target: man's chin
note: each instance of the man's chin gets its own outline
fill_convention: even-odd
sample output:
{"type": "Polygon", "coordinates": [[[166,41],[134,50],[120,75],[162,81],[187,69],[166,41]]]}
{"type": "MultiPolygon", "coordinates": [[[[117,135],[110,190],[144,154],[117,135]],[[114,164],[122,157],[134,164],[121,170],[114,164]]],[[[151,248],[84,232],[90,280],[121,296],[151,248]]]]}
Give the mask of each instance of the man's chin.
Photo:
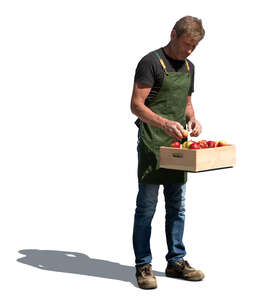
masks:
{"type": "Polygon", "coordinates": [[[179,61],[184,60],[188,57],[187,55],[185,56],[181,56],[177,57],[177,60],[181,60],[179,61]]]}

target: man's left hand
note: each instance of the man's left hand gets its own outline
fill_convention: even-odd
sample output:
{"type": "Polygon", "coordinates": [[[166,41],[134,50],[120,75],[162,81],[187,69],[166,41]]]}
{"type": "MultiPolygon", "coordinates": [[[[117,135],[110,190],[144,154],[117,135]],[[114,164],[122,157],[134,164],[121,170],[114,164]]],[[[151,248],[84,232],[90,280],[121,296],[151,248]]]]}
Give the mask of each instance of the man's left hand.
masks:
{"type": "Polygon", "coordinates": [[[190,136],[195,137],[199,136],[202,131],[202,127],[199,121],[194,119],[195,120],[190,120],[187,124],[188,130],[189,132],[192,128],[192,131],[190,135],[190,136]]]}

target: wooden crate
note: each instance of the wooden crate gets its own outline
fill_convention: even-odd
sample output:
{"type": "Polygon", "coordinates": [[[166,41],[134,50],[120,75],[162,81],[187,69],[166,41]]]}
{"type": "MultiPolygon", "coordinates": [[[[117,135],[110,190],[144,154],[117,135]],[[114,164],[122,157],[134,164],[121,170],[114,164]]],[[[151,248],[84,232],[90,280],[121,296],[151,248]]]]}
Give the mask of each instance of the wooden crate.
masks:
{"type": "Polygon", "coordinates": [[[229,167],[233,167],[236,162],[236,150],[235,145],[228,145],[223,147],[207,148],[194,150],[192,149],[181,149],[169,147],[160,147],[160,167],[163,168],[180,170],[187,171],[196,172],[215,169],[229,167]]]}

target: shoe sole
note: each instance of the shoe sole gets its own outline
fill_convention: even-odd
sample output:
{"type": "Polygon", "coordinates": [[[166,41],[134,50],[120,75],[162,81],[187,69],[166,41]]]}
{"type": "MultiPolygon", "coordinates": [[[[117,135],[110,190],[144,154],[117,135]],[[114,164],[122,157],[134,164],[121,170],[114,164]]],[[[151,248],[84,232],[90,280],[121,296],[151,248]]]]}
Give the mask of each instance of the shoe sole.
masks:
{"type": "Polygon", "coordinates": [[[174,278],[181,279],[189,281],[201,281],[204,279],[204,275],[201,279],[201,277],[185,278],[180,276],[176,276],[165,273],[166,276],[169,277],[174,278]]]}
{"type": "Polygon", "coordinates": [[[139,282],[137,281],[139,288],[144,289],[153,289],[157,288],[157,281],[144,282],[143,284],[139,284],[139,282]]]}
{"type": "Polygon", "coordinates": [[[139,288],[144,289],[153,289],[157,288],[157,284],[155,285],[149,285],[145,286],[147,285],[141,286],[138,284],[139,288]]]}

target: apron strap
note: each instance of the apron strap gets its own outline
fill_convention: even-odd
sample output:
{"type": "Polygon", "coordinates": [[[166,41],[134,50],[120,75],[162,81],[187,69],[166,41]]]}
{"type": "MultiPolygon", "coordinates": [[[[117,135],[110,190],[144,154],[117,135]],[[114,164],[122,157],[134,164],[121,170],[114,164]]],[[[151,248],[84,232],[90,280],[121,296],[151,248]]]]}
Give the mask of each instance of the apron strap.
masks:
{"type": "MultiPolygon", "coordinates": [[[[165,65],[162,59],[156,50],[155,52],[154,50],[154,53],[159,60],[162,67],[166,75],[168,75],[168,73],[165,65]]],[[[190,72],[190,68],[187,60],[185,59],[186,67],[189,74],[190,72]]]]}
{"type": "Polygon", "coordinates": [[[168,75],[168,73],[165,65],[162,59],[156,50],[155,52],[154,50],[154,53],[157,57],[158,58],[163,69],[166,75],[168,75]]]}
{"type": "Polygon", "coordinates": [[[190,72],[190,68],[187,60],[185,58],[185,61],[188,73],[190,72]]]}

